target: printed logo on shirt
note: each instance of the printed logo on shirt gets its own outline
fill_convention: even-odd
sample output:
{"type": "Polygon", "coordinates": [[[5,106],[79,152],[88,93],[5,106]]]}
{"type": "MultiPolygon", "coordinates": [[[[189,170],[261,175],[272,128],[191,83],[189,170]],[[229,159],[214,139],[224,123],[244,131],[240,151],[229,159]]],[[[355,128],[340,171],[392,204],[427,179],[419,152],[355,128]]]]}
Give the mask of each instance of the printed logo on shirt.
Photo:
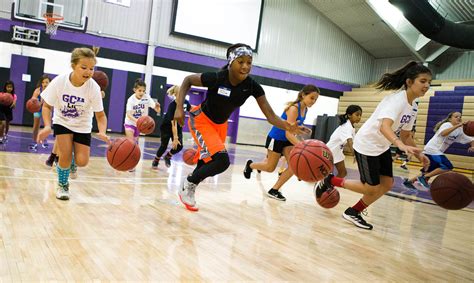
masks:
{"type": "Polygon", "coordinates": [[[65,117],[71,118],[75,118],[81,116],[84,112],[84,105],[85,101],[84,98],[75,96],[73,95],[63,94],[62,97],[62,101],[67,103],[66,104],[61,110],[61,114],[65,117]]]}
{"type": "Polygon", "coordinates": [[[400,124],[408,124],[410,122],[411,118],[414,115],[403,115],[400,120],[400,124]]]}
{"type": "Polygon", "coordinates": [[[132,116],[137,119],[141,117],[143,113],[145,108],[146,108],[146,105],[141,103],[139,104],[138,104],[134,106],[133,107],[134,114],[133,112],[132,116]]]}
{"type": "Polygon", "coordinates": [[[230,97],[231,91],[231,89],[224,87],[219,87],[217,92],[218,94],[226,97],[230,97]]]}

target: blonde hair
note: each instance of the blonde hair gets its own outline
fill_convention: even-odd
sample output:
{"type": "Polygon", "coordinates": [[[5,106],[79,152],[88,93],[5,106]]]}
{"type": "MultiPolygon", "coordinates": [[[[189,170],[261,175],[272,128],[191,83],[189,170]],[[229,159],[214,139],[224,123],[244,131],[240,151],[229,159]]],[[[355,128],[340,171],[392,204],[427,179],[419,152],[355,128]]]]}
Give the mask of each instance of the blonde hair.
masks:
{"type": "Polygon", "coordinates": [[[434,132],[437,132],[438,130],[441,126],[443,124],[449,121],[455,113],[459,113],[461,112],[454,111],[449,113],[448,113],[447,117],[444,119],[440,121],[436,124],[434,128],[434,132]]]}
{"type": "Polygon", "coordinates": [[[320,92],[319,88],[313,85],[305,85],[299,92],[296,100],[287,103],[287,106],[284,111],[286,111],[292,106],[303,100],[304,96],[308,95],[311,93],[315,92],[319,94],[320,94],[320,92]]]}
{"type": "Polygon", "coordinates": [[[86,47],[82,47],[80,48],[76,48],[72,51],[71,56],[71,64],[77,64],[81,58],[87,58],[94,59],[95,62],[96,60],[96,56],[98,53],[100,49],[100,47],[92,47],[92,49],[86,47]]]}
{"type": "Polygon", "coordinates": [[[168,89],[167,92],[168,95],[172,95],[176,97],[179,92],[179,87],[178,85],[174,85],[168,89]]]}

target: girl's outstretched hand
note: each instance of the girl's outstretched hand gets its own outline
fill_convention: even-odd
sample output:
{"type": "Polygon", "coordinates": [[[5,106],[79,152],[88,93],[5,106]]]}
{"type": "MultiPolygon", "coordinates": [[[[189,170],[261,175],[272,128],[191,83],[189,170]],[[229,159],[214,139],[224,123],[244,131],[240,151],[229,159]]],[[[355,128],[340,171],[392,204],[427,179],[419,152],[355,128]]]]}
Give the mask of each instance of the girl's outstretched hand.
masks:
{"type": "Polygon", "coordinates": [[[111,142],[110,140],[110,137],[108,136],[104,133],[99,132],[98,134],[97,132],[97,137],[108,144],[109,146],[111,142]]]}
{"type": "Polygon", "coordinates": [[[287,125],[286,130],[295,135],[310,134],[311,134],[311,130],[308,128],[304,126],[299,126],[296,122],[292,123],[289,123],[285,121],[287,125]]]}

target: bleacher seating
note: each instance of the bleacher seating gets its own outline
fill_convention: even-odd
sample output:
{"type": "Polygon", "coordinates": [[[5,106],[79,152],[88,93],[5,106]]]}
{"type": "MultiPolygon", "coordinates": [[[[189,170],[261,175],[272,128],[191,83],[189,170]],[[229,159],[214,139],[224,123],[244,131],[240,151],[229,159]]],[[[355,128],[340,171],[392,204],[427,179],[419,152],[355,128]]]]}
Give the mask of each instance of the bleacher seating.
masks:
{"type": "MultiPolygon", "coordinates": [[[[419,147],[424,147],[424,145],[434,134],[433,129],[437,122],[445,118],[449,112],[456,111],[463,113],[463,121],[474,120],[474,81],[433,81],[432,86],[422,99],[420,99],[416,128],[415,141],[419,147]]],[[[378,104],[385,95],[393,93],[389,91],[380,91],[370,87],[366,86],[345,93],[340,99],[338,110],[338,114],[343,114],[348,105],[352,104],[356,104],[362,107],[363,111],[361,122],[356,127],[357,131],[373,112],[378,104]]],[[[449,148],[446,153],[448,157],[456,168],[474,170],[474,154],[467,152],[468,145],[464,145],[456,143],[449,148]]]]}

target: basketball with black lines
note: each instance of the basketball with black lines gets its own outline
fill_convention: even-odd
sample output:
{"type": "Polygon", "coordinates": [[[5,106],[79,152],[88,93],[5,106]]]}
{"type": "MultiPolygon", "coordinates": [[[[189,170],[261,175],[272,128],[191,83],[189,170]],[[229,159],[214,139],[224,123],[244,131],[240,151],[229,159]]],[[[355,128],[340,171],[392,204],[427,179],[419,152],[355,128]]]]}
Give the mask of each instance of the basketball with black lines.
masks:
{"type": "Polygon", "coordinates": [[[326,144],[318,140],[310,139],[311,140],[306,140],[299,143],[294,147],[290,153],[290,157],[289,164],[294,174],[300,179],[309,182],[315,182],[321,180],[333,171],[333,156],[326,144]]]}
{"type": "Polygon", "coordinates": [[[474,190],[474,185],[469,178],[464,175],[454,172],[447,172],[436,177],[432,183],[430,187],[430,191],[433,201],[441,207],[452,210],[456,210],[464,208],[470,204],[473,200],[474,190]]]}
{"type": "Polygon", "coordinates": [[[149,115],[145,115],[138,118],[136,125],[140,133],[145,134],[145,135],[153,133],[153,132],[155,128],[155,123],[152,117],[148,116],[149,115]]]}
{"type": "Polygon", "coordinates": [[[127,138],[117,138],[108,146],[107,153],[107,159],[110,165],[115,169],[119,171],[128,171],[136,167],[139,161],[141,156],[141,152],[139,146],[134,142],[127,138]]]}

